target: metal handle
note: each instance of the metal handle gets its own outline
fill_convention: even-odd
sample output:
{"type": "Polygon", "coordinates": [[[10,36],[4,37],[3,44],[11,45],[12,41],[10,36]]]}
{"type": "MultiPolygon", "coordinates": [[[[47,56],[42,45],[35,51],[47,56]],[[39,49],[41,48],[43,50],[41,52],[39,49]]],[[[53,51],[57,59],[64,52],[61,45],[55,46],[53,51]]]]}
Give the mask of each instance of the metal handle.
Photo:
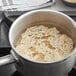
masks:
{"type": "Polygon", "coordinates": [[[7,56],[0,57],[0,66],[1,66],[12,63],[16,61],[14,57],[10,54],[11,55],[5,55],[7,56]]]}

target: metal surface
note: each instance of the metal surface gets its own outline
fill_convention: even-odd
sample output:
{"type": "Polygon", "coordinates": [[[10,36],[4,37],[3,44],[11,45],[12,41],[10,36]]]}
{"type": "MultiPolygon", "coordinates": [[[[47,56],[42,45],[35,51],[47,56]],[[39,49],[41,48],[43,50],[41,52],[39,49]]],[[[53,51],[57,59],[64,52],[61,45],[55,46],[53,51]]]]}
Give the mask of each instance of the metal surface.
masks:
{"type": "MultiPolygon", "coordinates": [[[[34,10],[34,9],[39,9],[39,8],[47,7],[47,6],[50,6],[51,7],[55,3],[55,0],[49,0],[49,1],[46,1],[46,3],[45,2],[41,4],[38,5],[33,5],[34,4],[34,2],[30,3],[30,1],[26,2],[25,5],[23,4],[18,5],[18,4],[12,4],[12,5],[8,5],[9,3],[8,1],[6,1],[6,6],[4,6],[2,7],[2,10],[4,10],[4,11],[24,11],[25,10],[25,11],[34,10]],[[27,3],[30,3],[30,4],[27,4],[27,3]],[[32,4],[33,3],[33,4],[32,4]],[[32,4],[32,5],[31,4],[32,4]],[[30,6],[29,6],[30,5],[30,6]],[[19,7],[20,6],[20,7],[19,7]]],[[[41,3],[40,1],[39,2],[41,3]]],[[[13,2],[14,3],[14,2],[13,2]]],[[[38,4],[38,3],[37,3],[38,4]]]]}
{"type": "Polygon", "coordinates": [[[71,7],[68,6],[63,3],[62,0],[55,0],[56,2],[56,4],[51,7],[45,7],[48,9],[52,10],[63,11],[63,12],[67,11],[70,12],[68,11],[72,12],[75,12],[76,14],[76,6],[75,8],[71,7]]]}
{"type": "MultiPolygon", "coordinates": [[[[53,10],[64,11],[62,12],[66,11],[70,11],[76,13],[76,8],[73,8],[66,5],[61,1],[63,0],[55,0],[56,2],[56,4],[45,8],[53,10]]],[[[25,7],[23,10],[22,8],[22,11],[26,11],[25,7]]],[[[12,9],[15,11],[16,11],[18,10],[12,9]]],[[[2,10],[1,8],[0,10],[2,10]]]]}
{"type": "MultiPolygon", "coordinates": [[[[35,23],[38,22],[38,25],[42,24],[46,25],[47,23],[50,24],[49,22],[54,22],[52,23],[61,24],[59,25],[55,25],[60,31],[64,33],[64,32],[70,36],[73,40],[74,42],[75,34],[74,36],[75,32],[75,27],[74,29],[75,25],[75,22],[70,19],[70,18],[63,14],[58,12],[56,13],[55,11],[47,10],[37,10],[35,11],[29,12],[29,15],[28,13],[23,15],[23,16],[18,18],[12,26],[10,30],[9,37],[10,42],[13,48],[14,49],[15,49],[14,44],[15,41],[13,40],[16,40],[19,35],[20,35],[21,31],[25,29],[25,27],[26,29],[28,25],[35,22],[35,23]],[[41,22],[44,21],[46,22],[41,22]]],[[[15,50],[13,50],[14,54],[16,55],[19,60],[19,63],[17,64],[16,65],[17,70],[23,74],[25,76],[25,75],[30,76],[30,75],[37,76],[48,76],[46,75],[51,76],[63,76],[67,74],[72,68],[75,62],[75,54],[76,50],[74,48],[74,51],[66,57],[61,60],[55,62],[49,63],[50,62],[46,63],[43,63],[34,61],[30,59],[25,58],[25,57],[15,50]],[[55,74],[54,72],[55,70],[55,74]]]]}
{"type": "Polygon", "coordinates": [[[0,57],[0,66],[2,66],[15,62],[15,59],[14,58],[11,54],[6,56],[0,57]]]}
{"type": "MultiPolygon", "coordinates": [[[[10,70],[9,70],[9,66],[11,66],[12,67],[12,65],[7,66],[7,68],[4,67],[4,68],[0,68],[0,74],[1,76],[6,76],[7,75],[7,76],[12,76],[12,74],[9,74],[10,70]],[[9,72],[7,72],[7,69],[9,72]],[[5,71],[2,73],[2,71],[5,71]],[[4,73],[6,73],[4,74],[4,73]]],[[[22,14],[22,12],[17,12],[15,11],[14,16],[13,16],[13,12],[8,14],[8,13],[6,13],[7,16],[10,20],[14,21],[17,17],[22,14]],[[17,14],[15,15],[15,13],[17,14]],[[12,14],[12,15],[11,14],[12,14]]],[[[5,36],[5,41],[3,43],[4,43],[1,47],[6,48],[6,52],[8,47],[9,47],[7,43],[9,43],[7,39],[9,39],[5,36]],[[2,46],[5,44],[5,47],[2,46]],[[7,48],[6,48],[7,47],[7,48]]],[[[7,28],[8,27],[7,23],[4,21],[4,24],[3,25],[5,28],[6,28],[6,30],[4,30],[6,32],[6,30],[9,30],[9,28],[7,28]],[[7,27],[4,26],[7,26],[7,27]]],[[[76,75],[76,71],[73,72],[73,74],[69,74],[69,76],[75,76],[76,75]],[[74,74],[75,73],[75,74],[74,74]],[[73,75],[74,74],[74,75],[73,75]]],[[[72,15],[72,17],[73,19],[76,20],[76,17],[72,15]]],[[[15,73],[15,75],[13,75],[14,76],[20,75],[18,73],[15,73]]],[[[4,36],[3,35],[0,35],[3,36],[2,38],[4,38],[4,36]]],[[[16,71],[14,69],[12,71],[16,71]]],[[[7,35],[4,33],[4,35],[7,35]]],[[[11,25],[10,26],[11,26],[11,25]]],[[[3,28],[2,29],[3,29],[3,28]]],[[[2,40],[1,40],[2,41],[2,40]]],[[[1,49],[0,49],[1,50],[1,49]]],[[[0,51],[1,52],[1,51],[0,51]]],[[[21,75],[20,76],[21,76],[21,75]]]]}
{"type": "MultiPolygon", "coordinates": [[[[14,67],[14,63],[11,64],[3,66],[0,66],[0,76],[11,76],[16,70],[15,65],[14,67]]],[[[4,56],[10,53],[11,48],[0,48],[0,57],[4,56]]]]}

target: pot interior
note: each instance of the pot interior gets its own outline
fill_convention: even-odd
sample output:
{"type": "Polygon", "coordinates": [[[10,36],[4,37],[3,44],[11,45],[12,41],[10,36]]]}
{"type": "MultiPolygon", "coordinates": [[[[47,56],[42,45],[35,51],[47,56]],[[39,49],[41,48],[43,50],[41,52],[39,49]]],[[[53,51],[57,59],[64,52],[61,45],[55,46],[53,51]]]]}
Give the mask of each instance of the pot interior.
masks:
{"type": "Polygon", "coordinates": [[[12,26],[13,26],[11,30],[11,32],[10,36],[11,34],[10,38],[11,44],[12,42],[14,47],[16,41],[24,30],[29,27],[36,25],[39,26],[39,25],[43,25],[49,27],[58,27],[56,28],[62,32],[60,33],[65,33],[66,34],[70,37],[71,37],[74,43],[74,47],[75,45],[75,37],[76,39],[75,34],[75,29],[74,25],[75,25],[71,19],[69,17],[69,20],[67,16],[66,18],[66,15],[59,13],[51,11],[52,12],[48,11],[36,11],[38,12],[34,12],[26,14],[25,14],[20,17],[14,22],[12,26]]]}

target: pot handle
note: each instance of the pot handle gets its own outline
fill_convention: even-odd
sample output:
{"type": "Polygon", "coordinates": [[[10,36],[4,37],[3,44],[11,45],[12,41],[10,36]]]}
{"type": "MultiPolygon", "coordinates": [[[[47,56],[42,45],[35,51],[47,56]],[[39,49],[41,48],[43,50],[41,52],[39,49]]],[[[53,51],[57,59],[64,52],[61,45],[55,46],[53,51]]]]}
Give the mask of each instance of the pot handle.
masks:
{"type": "Polygon", "coordinates": [[[13,63],[17,60],[11,55],[13,54],[11,54],[1,57],[0,58],[0,66],[6,65],[12,63],[13,63]]]}

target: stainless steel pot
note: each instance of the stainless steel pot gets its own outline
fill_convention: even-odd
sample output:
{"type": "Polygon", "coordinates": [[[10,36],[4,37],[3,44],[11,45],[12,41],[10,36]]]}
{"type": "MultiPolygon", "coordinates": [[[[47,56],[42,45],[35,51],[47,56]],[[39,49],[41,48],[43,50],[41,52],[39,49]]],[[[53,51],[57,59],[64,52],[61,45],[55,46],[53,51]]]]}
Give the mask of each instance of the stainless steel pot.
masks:
{"type": "Polygon", "coordinates": [[[24,14],[15,20],[10,29],[9,34],[9,40],[12,47],[11,54],[4,57],[1,57],[0,60],[0,66],[14,62],[15,62],[15,65],[18,71],[21,72],[22,75],[25,76],[25,75],[30,76],[63,76],[67,74],[73,67],[75,63],[76,57],[76,45],[75,47],[76,43],[75,45],[76,41],[76,34],[75,36],[76,30],[76,23],[68,16],[60,12],[52,10],[43,9],[41,10],[35,10],[24,14]],[[45,62],[39,62],[33,61],[30,59],[28,59],[24,57],[19,53],[18,52],[15,48],[15,42],[23,30],[29,26],[30,25],[36,24],[37,25],[42,24],[47,25],[45,24],[49,25],[48,24],[50,25],[52,23],[54,24],[50,27],[55,26],[60,30],[60,31],[65,33],[71,37],[74,43],[74,48],[72,52],[73,53],[71,53],[67,56],[64,58],[60,60],[58,60],[54,62],[49,62],[43,63],[45,62]]]}

